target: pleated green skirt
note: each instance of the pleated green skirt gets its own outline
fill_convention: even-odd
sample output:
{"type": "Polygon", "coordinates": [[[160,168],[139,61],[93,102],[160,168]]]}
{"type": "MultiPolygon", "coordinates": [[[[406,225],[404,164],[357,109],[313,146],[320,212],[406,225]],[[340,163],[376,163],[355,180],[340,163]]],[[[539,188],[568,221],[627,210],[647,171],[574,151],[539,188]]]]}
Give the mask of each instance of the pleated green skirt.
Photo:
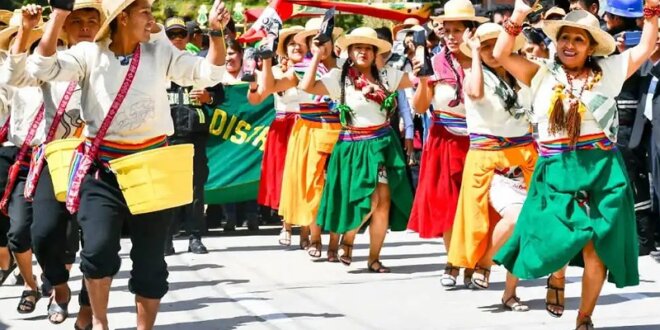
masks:
{"type": "Polygon", "coordinates": [[[494,257],[495,262],[504,266],[515,275],[523,279],[539,278],[558,270],[567,264],[583,266],[581,250],[589,241],[593,241],[596,252],[608,270],[608,281],[620,288],[639,284],[638,261],[638,244],[633,194],[626,174],[624,162],[618,151],[597,149],[568,152],[548,157],[540,157],[533,176],[529,192],[512,236],[494,257]],[[577,197],[583,191],[588,193],[587,208],[580,205],[577,197]]]}
{"type": "Polygon", "coordinates": [[[318,225],[325,230],[336,233],[345,233],[356,229],[360,227],[364,218],[371,210],[371,197],[377,186],[379,168],[385,167],[391,196],[391,201],[389,225],[392,231],[402,231],[406,230],[413,199],[412,188],[406,173],[405,158],[399,141],[394,131],[390,130],[389,134],[373,139],[358,141],[338,141],[328,161],[327,176],[317,218],[318,225]]]}

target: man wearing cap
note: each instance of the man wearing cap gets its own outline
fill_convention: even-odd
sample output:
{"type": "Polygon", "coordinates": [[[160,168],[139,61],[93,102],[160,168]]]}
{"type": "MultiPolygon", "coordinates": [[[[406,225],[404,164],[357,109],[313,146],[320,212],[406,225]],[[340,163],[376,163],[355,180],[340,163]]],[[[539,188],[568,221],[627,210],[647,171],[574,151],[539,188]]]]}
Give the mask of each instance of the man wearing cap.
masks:
{"type": "MultiPolygon", "coordinates": [[[[648,174],[650,172],[647,165],[648,143],[644,143],[630,149],[630,141],[636,113],[639,105],[639,92],[642,88],[641,72],[638,71],[625,82],[620,94],[616,99],[619,116],[619,129],[617,141],[617,146],[624,158],[629,177],[634,189],[635,207],[640,248],[640,255],[646,255],[654,248],[653,235],[650,222],[652,217],[650,189],[648,174]]],[[[605,10],[604,18],[608,32],[617,39],[618,51],[637,45],[631,40],[633,34],[640,34],[636,19],[643,17],[643,0],[608,0],[605,10]]]]}
{"type": "Polygon", "coordinates": [[[193,54],[199,54],[203,49],[203,32],[199,25],[196,21],[189,21],[185,24],[188,32],[188,36],[189,40],[187,46],[186,44],[186,49],[193,54]]]}
{"type": "MultiPolygon", "coordinates": [[[[207,254],[207,250],[201,240],[201,235],[206,227],[204,215],[204,187],[208,174],[206,151],[206,144],[208,137],[208,125],[209,121],[201,106],[205,104],[211,104],[215,102],[213,92],[202,89],[193,90],[192,86],[180,86],[172,81],[168,91],[168,95],[174,127],[174,134],[167,140],[173,145],[189,143],[195,145],[193,177],[193,203],[175,208],[171,234],[178,233],[180,223],[184,222],[189,239],[188,251],[197,254],[207,254]]],[[[185,51],[188,43],[190,34],[182,18],[178,17],[171,17],[165,21],[165,30],[168,38],[177,49],[185,51]]],[[[171,236],[165,247],[165,255],[171,255],[175,253],[171,236]]]]}

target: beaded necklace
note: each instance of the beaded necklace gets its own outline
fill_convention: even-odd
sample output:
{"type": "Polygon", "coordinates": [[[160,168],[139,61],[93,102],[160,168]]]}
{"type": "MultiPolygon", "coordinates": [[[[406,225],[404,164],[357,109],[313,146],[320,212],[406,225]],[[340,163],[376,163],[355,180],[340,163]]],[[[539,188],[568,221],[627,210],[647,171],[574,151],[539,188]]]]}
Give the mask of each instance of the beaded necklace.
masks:
{"type": "Polygon", "coordinates": [[[602,71],[589,69],[585,70],[574,76],[569,75],[565,67],[562,67],[568,84],[568,89],[562,82],[557,82],[553,89],[554,93],[550,103],[549,114],[549,133],[554,135],[565,130],[571,142],[571,145],[575,145],[580,134],[580,128],[582,119],[582,115],[587,109],[581,101],[584,92],[592,89],[602,78],[602,71]],[[578,95],[574,94],[574,79],[578,78],[586,72],[586,80],[580,89],[578,95]],[[564,111],[564,100],[568,97],[569,108],[566,114],[564,111]]]}

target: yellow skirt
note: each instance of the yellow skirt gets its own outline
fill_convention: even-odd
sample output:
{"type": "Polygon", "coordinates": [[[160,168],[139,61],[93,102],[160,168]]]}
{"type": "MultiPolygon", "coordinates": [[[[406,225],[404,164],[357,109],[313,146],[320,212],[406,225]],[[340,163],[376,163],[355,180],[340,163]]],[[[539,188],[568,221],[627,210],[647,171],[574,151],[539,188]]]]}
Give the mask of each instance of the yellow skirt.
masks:
{"type": "Polygon", "coordinates": [[[279,213],[287,224],[302,226],[307,226],[316,221],[317,214],[325,182],[325,173],[326,163],[337,141],[341,127],[341,123],[332,123],[312,121],[300,118],[296,123],[292,130],[289,140],[283,176],[279,213]]]}
{"type": "Polygon", "coordinates": [[[486,253],[490,243],[490,237],[495,225],[501,217],[491,206],[489,200],[489,192],[492,180],[496,169],[501,169],[515,167],[520,167],[523,173],[526,186],[529,190],[529,185],[538,155],[533,143],[523,146],[513,147],[500,150],[486,150],[470,149],[466,157],[461,188],[453,227],[452,236],[447,260],[454,266],[468,268],[474,268],[486,253]]]}

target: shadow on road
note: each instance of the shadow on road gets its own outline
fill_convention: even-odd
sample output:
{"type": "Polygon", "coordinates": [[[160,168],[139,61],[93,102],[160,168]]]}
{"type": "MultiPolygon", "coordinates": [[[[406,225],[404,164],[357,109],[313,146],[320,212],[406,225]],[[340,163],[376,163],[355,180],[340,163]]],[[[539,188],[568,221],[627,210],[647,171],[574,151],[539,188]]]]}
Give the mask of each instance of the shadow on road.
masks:
{"type": "MultiPolygon", "coordinates": [[[[189,300],[182,300],[174,302],[162,303],[159,310],[159,313],[190,311],[202,309],[208,307],[216,307],[215,304],[228,303],[235,303],[239,301],[254,300],[264,301],[271,299],[263,298],[254,298],[250,297],[246,298],[235,298],[237,299],[215,297],[217,298],[205,297],[202,297],[189,300]]],[[[135,306],[131,305],[132,306],[126,306],[110,308],[108,309],[108,313],[112,314],[119,313],[135,313],[135,306]]]]}
{"type": "MultiPolygon", "coordinates": [[[[249,283],[251,280],[237,279],[223,279],[225,280],[202,281],[179,282],[169,283],[169,291],[181,290],[200,287],[210,286],[214,286],[220,284],[242,284],[249,283]]],[[[128,291],[128,285],[123,285],[119,286],[115,286],[111,288],[111,291],[122,291],[120,292],[128,291]]]]}
{"type": "MultiPolygon", "coordinates": [[[[266,325],[271,321],[275,321],[287,318],[291,319],[302,318],[318,318],[323,319],[344,317],[345,315],[341,314],[321,313],[322,314],[304,313],[285,313],[287,314],[264,315],[263,317],[251,316],[241,316],[232,318],[203,321],[197,321],[158,326],[158,330],[181,330],[185,329],[206,330],[215,330],[219,329],[228,330],[233,329],[253,323],[263,323],[266,325]]],[[[127,328],[124,330],[133,329],[135,328],[127,328]]],[[[117,329],[121,330],[125,329],[117,329]]]]}
{"type": "MultiPolygon", "coordinates": [[[[429,272],[434,272],[443,270],[445,268],[445,264],[439,263],[435,263],[433,264],[421,264],[415,265],[395,266],[389,267],[392,274],[411,274],[429,272]]],[[[349,271],[348,273],[353,274],[375,274],[369,271],[366,267],[366,262],[364,268],[349,271]]]]}

